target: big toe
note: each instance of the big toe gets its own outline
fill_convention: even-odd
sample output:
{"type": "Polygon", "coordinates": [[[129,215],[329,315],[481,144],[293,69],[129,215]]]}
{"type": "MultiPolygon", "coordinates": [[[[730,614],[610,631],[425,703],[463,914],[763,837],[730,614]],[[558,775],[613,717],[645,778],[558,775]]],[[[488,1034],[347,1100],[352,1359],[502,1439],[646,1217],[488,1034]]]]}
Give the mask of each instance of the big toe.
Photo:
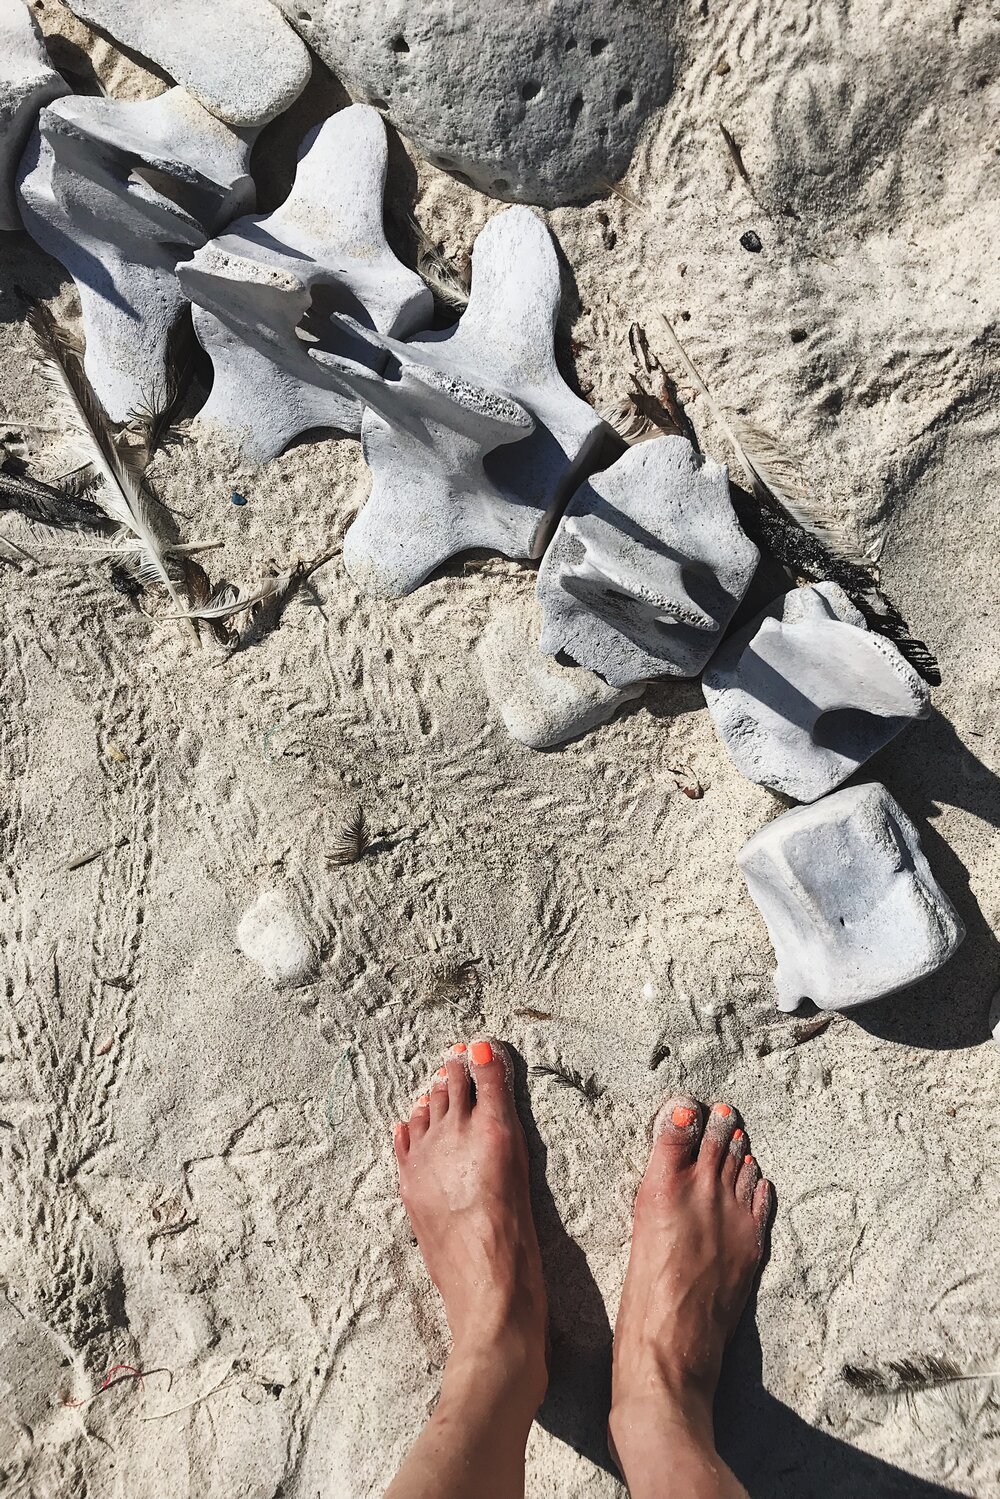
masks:
{"type": "Polygon", "coordinates": [[[653,1128],[653,1146],[646,1175],[672,1175],[688,1167],[696,1157],[703,1130],[703,1111],[697,1100],[687,1095],[679,1095],[667,1100],[658,1111],[653,1128]]]}
{"type": "Polygon", "coordinates": [[[512,1074],[510,1063],[505,1049],[498,1041],[484,1040],[473,1041],[468,1052],[472,1077],[476,1087],[476,1107],[506,1119],[516,1112],[511,1084],[512,1074]]]}

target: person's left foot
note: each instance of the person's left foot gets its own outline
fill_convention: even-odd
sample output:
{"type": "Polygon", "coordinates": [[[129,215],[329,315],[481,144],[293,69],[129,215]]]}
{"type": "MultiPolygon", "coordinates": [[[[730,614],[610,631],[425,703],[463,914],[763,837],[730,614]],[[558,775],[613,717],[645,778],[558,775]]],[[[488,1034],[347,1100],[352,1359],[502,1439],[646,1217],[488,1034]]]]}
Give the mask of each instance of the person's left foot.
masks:
{"type": "Polygon", "coordinates": [[[539,1249],[529,1200],[527,1146],[514,1104],[507,1054],[499,1042],[481,1041],[454,1046],[427,1093],[417,1100],[408,1122],[395,1125],[394,1140],[402,1200],[431,1278],[442,1297],[457,1354],[479,1356],[484,1352],[518,1376],[531,1403],[540,1404],[546,1385],[545,1356],[546,1300],[539,1249]]]}

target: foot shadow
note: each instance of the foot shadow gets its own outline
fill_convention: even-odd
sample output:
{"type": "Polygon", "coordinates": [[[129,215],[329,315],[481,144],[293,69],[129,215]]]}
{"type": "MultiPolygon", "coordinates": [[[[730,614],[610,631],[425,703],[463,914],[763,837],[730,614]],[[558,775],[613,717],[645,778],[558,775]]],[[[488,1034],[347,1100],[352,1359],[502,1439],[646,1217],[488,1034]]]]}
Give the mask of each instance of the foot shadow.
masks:
{"type": "Polygon", "coordinates": [[[975,1499],[970,1494],[926,1480],[860,1450],[809,1423],[764,1389],[762,1381],[762,1351],[755,1323],[756,1297],[754,1293],[724,1363],[714,1414],[718,1450],[753,1499],[899,1499],[975,1499]]]}
{"type": "Polygon", "coordinates": [[[541,1426],[599,1468],[619,1478],[607,1448],[607,1426],[611,1394],[612,1331],[600,1290],[588,1267],[583,1250],[565,1230],[546,1180],[547,1150],[531,1115],[526,1083],[527,1069],[524,1060],[507,1044],[514,1071],[514,1089],[528,1145],[532,1206],[541,1250],[550,1309],[549,1388],[536,1419],[541,1426]]]}

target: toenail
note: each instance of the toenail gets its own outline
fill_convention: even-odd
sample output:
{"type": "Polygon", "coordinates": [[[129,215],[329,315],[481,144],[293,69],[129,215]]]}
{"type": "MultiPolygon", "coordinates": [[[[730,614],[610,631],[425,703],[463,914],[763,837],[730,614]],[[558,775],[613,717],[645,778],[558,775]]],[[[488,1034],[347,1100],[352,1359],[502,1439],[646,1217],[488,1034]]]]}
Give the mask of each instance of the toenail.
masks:
{"type": "Polygon", "coordinates": [[[719,1103],[714,1106],[714,1112],[719,1116],[723,1118],[728,1118],[732,1113],[732,1108],[728,1105],[724,1103],[719,1103]]]}
{"type": "Polygon", "coordinates": [[[474,1042],[471,1048],[471,1055],[473,1063],[478,1066],[484,1066],[489,1064],[493,1059],[493,1049],[491,1045],[488,1041],[474,1042]]]}
{"type": "Polygon", "coordinates": [[[456,1043],[451,1048],[451,1053],[455,1055],[460,1055],[467,1052],[468,1048],[466,1043],[456,1043]]]}
{"type": "Polygon", "coordinates": [[[436,1078],[443,1080],[447,1078],[447,1070],[443,1065],[435,1074],[436,1078]]]}
{"type": "Polygon", "coordinates": [[[748,1165],[753,1164],[753,1159],[752,1154],[747,1154],[744,1158],[744,1165],[748,1165]]]}
{"type": "Polygon", "coordinates": [[[734,1130],[732,1140],[736,1142],[743,1138],[743,1130],[739,1127],[734,1130]]]}
{"type": "Polygon", "coordinates": [[[424,1094],[417,1098],[416,1105],[418,1107],[429,1106],[430,1099],[429,1094],[424,1094]]]}
{"type": "Polygon", "coordinates": [[[694,1122],[697,1116],[696,1110],[688,1106],[676,1106],[672,1112],[671,1118],[674,1126],[681,1129],[690,1127],[694,1122]]]}

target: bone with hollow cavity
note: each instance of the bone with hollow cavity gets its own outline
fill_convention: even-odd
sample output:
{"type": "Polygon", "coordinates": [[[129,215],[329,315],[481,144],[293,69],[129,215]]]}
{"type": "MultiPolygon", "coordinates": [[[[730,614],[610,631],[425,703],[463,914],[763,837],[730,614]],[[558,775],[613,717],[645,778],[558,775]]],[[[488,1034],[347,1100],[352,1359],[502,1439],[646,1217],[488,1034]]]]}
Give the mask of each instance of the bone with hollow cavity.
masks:
{"type": "Polygon", "coordinates": [[[401,264],[390,250],[383,229],[383,195],[387,163],[386,129],[375,109],[356,104],[335,114],[304,140],[290,197],[270,215],[243,217],[177,269],[182,288],[192,301],[195,331],[215,366],[212,391],[197,420],[199,426],[219,428],[233,436],[243,457],[261,462],[278,455],[299,433],[322,426],[360,433],[363,405],[353,392],[332,387],[308,355],[301,329],[322,348],[380,368],[387,357],[329,318],[330,308],[350,311],[382,333],[400,336],[428,324],[433,315],[433,298],[420,277],[401,264]],[[328,311],[313,306],[318,297],[328,311]]]}
{"type": "Polygon", "coordinates": [[[315,348],[309,352],[335,390],[354,393],[367,407],[362,428],[363,452],[373,475],[372,495],[345,537],[344,560],[348,571],[367,592],[388,597],[408,594],[454,554],[481,547],[515,558],[538,558],[546,544],[554,517],[581,466],[610,431],[593,409],[569,390],[556,367],[553,337],[560,296],[559,267],[552,241],[543,223],[526,207],[498,213],[477,238],[472,257],[472,288],[468,306],[455,327],[402,342],[344,323],[390,357],[385,380],[364,366],[315,348]]]}
{"type": "Polygon", "coordinates": [[[749,779],[801,801],[812,801],[841,784],[913,719],[925,718],[931,709],[927,685],[889,640],[868,630],[864,619],[837,584],[825,582],[791,590],[721,647],[703,676],[703,689],[712,719],[735,764],[749,779]]]}
{"type": "Polygon", "coordinates": [[[739,527],[730,501],[726,468],[701,456],[684,437],[662,437],[633,446],[608,469],[589,478],[572,496],[543,560],[536,586],[544,617],[541,647],[551,654],[564,653],[617,687],[658,676],[695,676],[709,659],[751,579],[760,554],[739,527]]]}
{"type": "Polygon", "coordinates": [[[21,163],[18,186],[22,218],[31,235],[72,274],[79,293],[86,343],[85,367],[89,379],[112,420],[125,421],[132,412],[161,398],[166,386],[169,334],[185,306],[175,267],[236,213],[252,206],[254,187],[247,168],[254,131],[236,132],[216,119],[182,89],[176,87],[151,100],[130,101],[74,96],[45,107],[21,163]]]}
{"type": "Polygon", "coordinates": [[[736,859],[753,899],[765,921],[778,959],[775,980],[778,1007],[790,1012],[806,997],[822,1009],[845,1009],[879,999],[933,973],[947,961],[965,936],[964,925],[935,879],[921,849],[917,829],[883,785],[874,782],[842,789],[810,805],[790,810],[763,827],[742,849],[736,859]]]}
{"type": "Polygon", "coordinates": [[[43,106],[69,91],[68,85],[49,62],[40,29],[23,0],[0,0],[0,230],[13,231],[23,228],[15,195],[15,175],[21,154],[43,106]]]}

